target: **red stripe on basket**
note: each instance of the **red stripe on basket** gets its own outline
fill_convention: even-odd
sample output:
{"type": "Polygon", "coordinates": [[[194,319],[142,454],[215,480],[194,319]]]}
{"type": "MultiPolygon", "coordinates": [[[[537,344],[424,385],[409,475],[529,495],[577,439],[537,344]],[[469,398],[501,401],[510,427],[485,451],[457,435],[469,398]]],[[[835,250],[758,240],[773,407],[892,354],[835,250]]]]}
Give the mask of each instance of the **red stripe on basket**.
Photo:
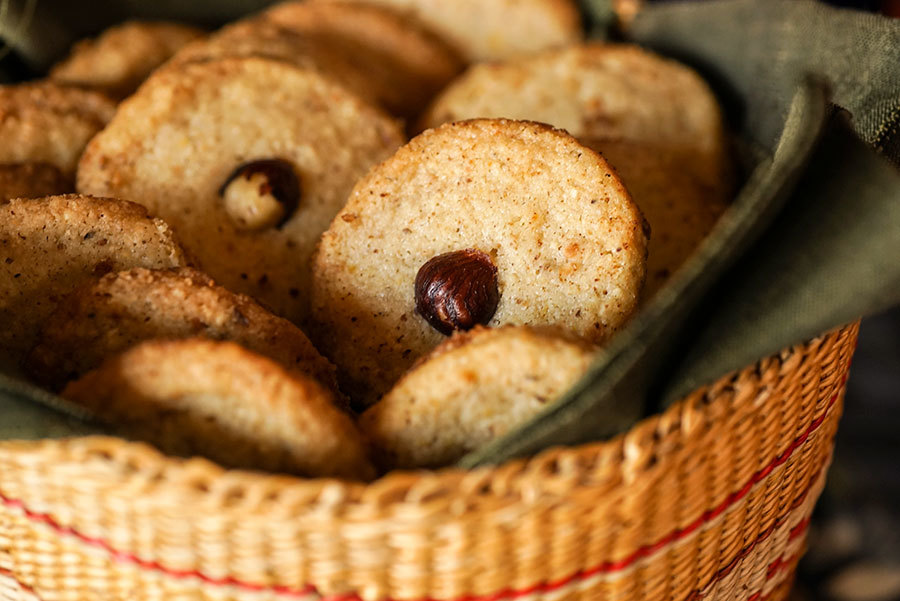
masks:
{"type": "MultiPolygon", "coordinates": [[[[35,590],[35,589],[21,581],[14,573],[4,568],[0,567],[0,576],[6,577],[13,581],[20,589],[40,600],[41,598],[35,590]]],[[[786,560],[782,559],[776,560],[773,564],[778,564],[777,569],[770,568],[766,577],[766,581],[769,582],[781,571],[788,568],[792,562],[799,559],[799,553],[786,560]]],[[[746,601],[767,601],[774,593],[774,591],[764,598],[762,596],[762,591],[758,591],[749,597],[746,601]]],[[[359,599],[355,595],[353,596],[334,596],[322,598],[322,601],[334,601],[350,599],[359,599]]],[[[800,523],[808,526],[808,519],[800,523]]],[[[717,580],[710,584],[715,583],[717,580]]]]}
{"type": "MultiPolygon", "coordinates": [[[[778,567],[774,570],[770,569],[769,573],[767,573],[766,581],[769,582],[777,576],[779,572],[786,570],[795,562],[799,560],[802,552],[794,555],[787,559],[781,558],[772,563],[778,563],[778,567]]],[[[772,591],[763,598],[761,589],[760,591],[746,601],[754,601],[754,597],[762,601],[768,601],[778,591],[774,590],[772,591]]]]}
{"type": "Polygon", "coordinates": [[[197,578],[208,584],[219,586],[232,586],[246,590],[259,591],[269,591],[284,595],[298,596],[305,596],[316,593],[316,588],[310,585],[300,589],[284,586],[258,585],[243,582],[232,577],[218,578],[208,576],[196,570],[180,570],[166,567],[156,561],[145,560],[132,553],[118,550],[102,538],[88,536],[79,532],[70,526],[61,525],[48,514],[34,512],[28,509],[21,500],[11,499],[0,493],[0,499],[3,505],[20,510],[30,521],[44,524],[59,534],[71,536],[88,545],[101,548],[109,553],[115,560],[136,565],[142,568],[161,572],[169,576],[180,579],[191,578],[197,578]]]}
{"type": "Polygon", "coordinates": [[[34,596],[35,598],[40,599],[40,597],[34,589],[30,586],[20,581],[16,575],[11,571],[5,568],[0,567],[0,577],[5,577],[11,580],[23,591],[34,596]]]}
{"type": "Polygon", "coordinates": [[[808,517],[797,524],[791,531],[789,535],[788,542],[790,542],[794,540],[804,533],[808,528],[812,519],[808,517]]]}
{"type": "MultiPolygon", "coordinates": [[[[638,561],[677,541],[687,537],[703,525],[719,516],[746,496],[754,486],[767,477],[773,470],[787,461],[825,421],[840,395],[840,391],[833,395],[823,413],[810,424],[807,429],[769,464],[757,473],[739,490],[731,494],[716,508],[705,512],[685,528],[676,530],[654,543],[640,548],[630,555],[615,562],[606,562],[588,570],[582,570],[556,581],[540,583],[524,589],[509,589],[488,595],[467,595],[451,601],[497,601],[501,599],[514,599],[537,593],[552,592],[577,581],[581,581],[602,573],[611,573],[623,570],[638,561]]],[[[144,559],[133,553],[116,549],[104,539],[86,535],[69,526],[60,525],[50,514],[31,511],[21,500],[13,499],[0,492],[0,504],[20,510],[31,521],[41,523],[61,534],[71,536],[86,544],[103,549],[116,560],[180,579],[194,578],[213,586],[230,586],[244,590],[258,592],[273,592],[284,596],[304,597],[318,592],[312,584],[301,587],[277,586],[245,582],[232,577],[222,578],[211,577],[197,570],[179,570],[166,567],[158,562],[144,559]]],[[[322,597],[322,601],[363,601],[356,593],[322,597]]],[[[847,382],[848,374],[844,375],[840,388],[847,382]]],[[[428,597],[416,601],[437,601],[428,597]]],[[[801,496],[808,493],[808,488],[801,496]]]]}
{"type": "MultiPolygon", "coordinates": [[[[738,564],[753,552],[758,545],[768,539],[786,520],[790,516],[785,516],[778,520],[765,530],[761,532],[753,542],[742,549],[740,553],[726,566],[718,571],[712,581],[704,587],[704,590],[725,578],[736,568],[738,564]]],[[[806,532],[810,523],[809,518],[805,518],[792,528],[787,541],[791,542],[806,532]]],[[[771,563],[767,570],[767,580],[772,579],[782,565],[780,558],[771,563]]],[[[704,594],[698,590],[689,597],[689,601],[698,601],[704,598],[704,594]]],[[[815,481],[798,497],[801,501],[806,498],[815,481]]],[[[824,463],[816,473],[820,475],[824,467],[824,463]]],[[[795,503],[791,505],[799,505],[795,503]]]]}

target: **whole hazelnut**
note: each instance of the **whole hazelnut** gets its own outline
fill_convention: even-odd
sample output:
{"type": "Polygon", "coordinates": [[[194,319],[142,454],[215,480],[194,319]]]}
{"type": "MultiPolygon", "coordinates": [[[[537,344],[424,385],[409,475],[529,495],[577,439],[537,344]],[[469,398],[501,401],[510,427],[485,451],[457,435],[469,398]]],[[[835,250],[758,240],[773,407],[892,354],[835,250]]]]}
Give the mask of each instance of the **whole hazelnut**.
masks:
{"type": "Polygon", "coordinates": [[[298,207],[301,193],[299,180],[291,164],[281,159],[263,159],[246,163],[236,168],[226,180],[219,191],[226,212],[235,227],[240,230],[249,231],[257,231],[272,227],[280,227],[291,217],[298,207]]]}
{"type": "Polygon", "coordinates": [[[456,330],[468,330],[479,324],[485,325],[491,320],[497,310],[499,299],[497,269],[489,255],[475,249],[466,249],[439,255],[429,260],[419,269],[415,281],[415,292],[416,310],[429,324],[445,336],[456,330]]]}

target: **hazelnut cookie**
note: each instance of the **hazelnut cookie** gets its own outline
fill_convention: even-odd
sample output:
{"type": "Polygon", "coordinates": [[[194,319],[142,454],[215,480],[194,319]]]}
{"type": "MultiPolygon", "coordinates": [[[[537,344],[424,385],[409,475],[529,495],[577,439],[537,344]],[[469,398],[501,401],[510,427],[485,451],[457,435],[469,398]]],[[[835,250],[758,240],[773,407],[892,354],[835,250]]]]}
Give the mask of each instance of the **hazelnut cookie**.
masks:
{"type": "Polygon", "coordinates": [[[107,29],[96,38],[78,42],[72,49],[70,54],[51,69],[49,78],[58,82],[96,90],[105,93],[112,98],[120,99],[130,94],[149,76],[151,72],[171,57],[179,48],[203,35],[202,30],[177,23],[145,21],[130,21],[107,29]]]}
{"type": "Polygon", "coordinates": [[[445,125],[422,133],[358,182],[347,203],[323,235],[314,262],[313,307],[315,336],[321,350],[337,365],[342,386],[355,402],[370,406],[411,364],[437,346],[448,332],[484,324],[558,325],[594,343],[601,343],[626,322],[635,310],[645,275],[646,237],[641,213],[605,159],[564,132],[542,124],[501,120],[476,120],[445,125]]]}
{"type": "Polygon", "coordinates": [[[558,332],[521,326],[505,326],[497,329],[478,327],[469,332],[455,334],[416,364],[384,397],[361,416],[359,424],[372,443],[380,464],[385,469],[447,466],[472,451],[503,435],[542,411],[571,387],[586,371],[595,355],[595,349],[586,343],[563,336],[558,332]]]}
{"type": "Polygon", "coordinates": [[[107,97],[97,92],[64,86],[50,81],[41,81],[33,83],[8,85],[0,85],[0,139],[4,143],[0,147],[0,163],[43,162],[55,166],[66,176],[74,175],[78,160],[86,144],[112,117],[116,109],[115,104],[107,97]]]}
{"type": "Polygon", "coordinates": [[[192,268],[157,270],[138,268],[127,271],[107,274],[86,284],[67,297],[43,324],[38,342],[26,361],[27,370],[42,383],[54,389],[98,366],[105,359],[149,339],[180,339],[196,337],[233,341],[286,367],[309,375],[337,394],[335,368],[318,353],[304,333],[290,322],[270,313],[249,297],[233,293],[217,285],[211,278],[192,268]]]}
{"type": "Polygon", "coordinates": [[[375,476],[366,445],[351,417],[335,407],[330,393],[312,378],[285,368],[232,342],[190,339],[177,341],[147,341],[111,359],[66,387],[61,396],[81,405],[128,436],[155,444],[164,452],[181,456],[201,455],[232,468],[258,469],[314,477],[333,476],[354,479],[368,479],[375,476]]]}
{"type": "Polygon", "coordinates": [[[62,298],[93,277],[134,267],[163,268],[183,266],[188,262],[173,233],[162,220],[150,218],[143,207],[130,202],[76,195],[66,195],[32,199],[14,199],[0,206],[0,325],[0,354],[7,360],[18,360],[34,345],[41,325],[54,310],[62,298]]]}
{"type": "Polygon", "coordinates": [[[108,127],[91,141],[79,165],[77,185],[82,192],[117,196],[139,202],[174,226],[187,249],[198,258],[207,272],[226,288],[253,296],[279,315],[300,323],[306,316],[308,304],[309,258],[320,235],[343,205],[354,182],[374,164],[390,155],[405,140],[397,124],[388,116],[317,73],[284,62],[258,57],[246,57],[197,62],[159,71],[124,102],[108,127]]]}
{"type": "Polygon", "coordinates": [[[469,61],[498,60],[579,42],[584,37],[577,5],[571,0],[362,0],[369,3],[388,7],[419,22],[445,38],[469,61]]]}

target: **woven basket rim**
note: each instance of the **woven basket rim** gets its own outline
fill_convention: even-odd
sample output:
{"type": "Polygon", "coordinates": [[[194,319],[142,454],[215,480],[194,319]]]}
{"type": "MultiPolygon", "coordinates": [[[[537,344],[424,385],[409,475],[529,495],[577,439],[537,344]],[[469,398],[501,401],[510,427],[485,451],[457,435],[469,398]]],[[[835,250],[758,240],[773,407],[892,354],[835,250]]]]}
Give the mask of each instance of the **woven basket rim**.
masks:
{"type": "Polygon", "coordinates": [[[470,511],[480,498],[507,499],[511,502],[526,502],[540,496],[543,502],[552,497],[566,498],[575,486],[601,487],[610,482],[592,478],[608,465],[634,463],[634,479],[655,464],[658,452],[666,452],[666,438],[700,426],[696,419],[710,403],[738,402],[751,398],[784,373],[797,369],[806,356],[830,337],[838,337],[856,326],[856,322],[789,348],[698,389],[660,413],[644,418],[628,431],[609,440],[570,447],[551,447],[532,457],[516,459],[498,465],[466,470],[455,466],[436,470],[392,471],[369,483],[323,478],[302,478],[286,475],[227,469],[203,458],[186,459],[168,456],[149,445],[104,435],[55,440],[0,442],[1,449],[42,462],[57,456],[62,461],[93,462],[115,480],[141,476],[136,480],[167,484],[178,494],[166,495],[169,502],[195,504],[207,499],[218,507],[238,510],[246,502],[269,505],[273,511],[289,511],[300,506],[339,507],[350,512],[354,506],[385,507],[398,503],[421,505],[466,498],[466,504],[455,510],[470,511]]]}
{"type": "MultiPolygon", "coordinates": [[[[492,601],[551,597],[628,582],[630,591],[659,586],[672,560],[704,553],[701,572],[683,575],[680,586],[695,599],[751,576],[762,594],[791,572],[814,504],[824,484],[858,326],[857,322],[780,352],[695,391],[662,413],[646,418],[628,432],[609,441],[548,450],[535,457],[469,471],[458,469],[391,473],[369,484],[226,470],[206,460],[169,458],[147,445],[104,436],[0,444],[0,474],[11,477],[0,489],[0,510],[30,537],[21,560],[31,567],[35,548],[99,558],[107,571],[181,590],[227,591],[333,601],[390,600],[492,601]],[[752,513],[752,524],[741,524],[752,513]]],[[[68,590],[70,575],[46,582],[45,590],[68,590]]],[[[11,575],[24,585],[38,584],[31,571],[12,571],[11,575]]],[[[59,574],[55,558],[49,571],[59,574]]]]}

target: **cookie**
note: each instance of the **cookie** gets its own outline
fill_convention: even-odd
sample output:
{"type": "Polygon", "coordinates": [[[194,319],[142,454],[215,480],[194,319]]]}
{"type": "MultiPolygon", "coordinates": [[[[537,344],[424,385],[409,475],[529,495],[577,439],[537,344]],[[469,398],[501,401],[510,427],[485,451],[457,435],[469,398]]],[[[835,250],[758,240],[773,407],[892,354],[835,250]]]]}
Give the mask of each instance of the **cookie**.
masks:
{"type": "Polygon", "coordinates": [[[260,300],[277,314],[299,323],[306,317],[308,305],[309,259],[320,234],[343,205],[354,182],[374,164],[390,155],[405,139],[394,120],[318,74],[280,61],[251,57],[184,64],[181,68],[160,70],[123,103],[109,126],[90,142],[78,169],[77,186],[81,192],[125,198],[139,202],[174,226],[185,246],[222,286],[260,300]]]}
{"type": "Polygon", "coordinates": [[[126,435],[157,445],[162,451],[179,456],[203,455],[227,467],[264,470],[316,477],[329,476],[368,480],[375,475],[360,433],[351,418],[334,406],[331,394],[312,378],[285,368],[232,342],[190,339],[179,341],[148,341],[104,362],[102,366],[67,386],[62,396],[85,407],[126,435]]]}
{"type": "Polygon", "coordinates": [[[378,105],[398,116],[408,118],[417,116],[432,97],[462,69],[463,65],[453,51],[438,39],[406,23],[398,16],[378,8],[361,5],[314,5],[303,2],[298,5],[281,5],[268,17],[244,20],[225,27],[204,41],[190,45],[176,55],[169,68],[188,62],[228,57],[263,56],[287,61],[303,68],[314,70],[340,84],[367,101],[378,105]]]}
{"type": "Polygon", "coordinates": [[[508,62],[472,66],[437,98],[422,119],[422,127],[433,127],[441,123],[479,117],[500,117],[540,121],[564,129],[576,137],[599,141],[604,140],[638,142],[684,154],[692,168],[707,169],[706,175],[715,180],[721,179],[726,155],[725,131],[720,107],[710,88],[696,72],[678,62],[664,58],[635,46],[596,43],[570,47],[508,62]]]}
{"type": "Polygon", "coordinates": [[[76,195],[65,195],[33,199],[14,199],[0,206],[0,324],[0,355],[17,360],[34,345],[41,325],[54,310],[61,299],[92,277],[139,266],[150,268],[166,268],[186,265],[187,259],[170,228],[162,220],[150,218],[143,207],[130,202],[76,195]]]}
{"type": "Polygon", "coordinates": [[[53,82],[42,82],[0,86],[0,139],[3,143],[0,147],[0,163],[43,162],[55,166],[66,176],[74,175],[77,162],[86,144],[112,117],[116,108],[114,103],[107,97],[96,92],[63,86],[53,82]]]}
{"type": "Polygon", "coordinates": [[[186,64],[231,58],[261,57],[288,62],[300,68],[314,72],[342,86],[368,103],[378,104],[378,82],[357,66],[355,58],[342,50],[335,40],[322,37],[303,36],[262,18],[250,18],[227,25],[207,38],[187,45],[175,54],[161,69],[179,69],[186,64]]]}
{"type": "Polygon", "coordinates": [[[437,36],[398,14],[382,7],[356,2],[317,3],[302,1],[291,1],[274,6],[263,13],[264,17],[280,26],[304,37],[329,41],[336,51],[349,55],[355,63],[377,86],[374,92],[375,100],[392,113],[406,117],[418,116],[429,100],[463,69],[463,61],[449,45],[437,36]]]}
{"type": "Polygon", "coordinates": [[[730,163],[722,115],[714,95],[698,75],[685,66],[632,46],[594,44],[580,46],[502,64],[474,66],[442,93],[423,118],[423,127],[473,117],[502,117],[539,120],[567,130],[589,146],[599,151],[614,165],[652,226],[647,294],[651,295],[683,262],[711,229],[727,205],[731,192],[730,163]]]}
{"type": "Polygon", "coordinates": [[[0,204],[13,198],[29,198],[74,192],[74,184],[71,179],[63,175],[57,167],[46,163],[27,162],[25,163],[12,163],[0,164],[0,204]]]}
{"type": "Polygon", "coordinates": [[[108,274],[83,286],[65,299],[43,325],[38,343],[25,362],[28,370],[38,381],[54,389],[100,365],[104,359],[150,339],[179,339],[197,337],[233,341],[288,368],[307,374],[337,394],[335,368],[318,353],[304,333],[290,322],[273,315],[247,296],[235,294],[215,284],[211,278],[194,269],[151,270],[137,268],[128,271],[108,274]]]}
{"type": "Polygon", "coordinates": [[[337,365],[343,390],[363,406],[375,402],[416,359],[428,353],[444,339],[444,333],[481,324],[558,325],[594,343],[602,343],[628,320],[635,309],[645,275],[646,241],[642,216],[618,178],[602,157],[565,133],[542,124],[501,120],[476,120],[445,125],[421,134],[358,182],[347,203],[324,234],[314,261],[313,312],[319,349],[337,365]]]}
{"type": "Polygon", "coordinates": [[[643,299],[650,299],[687,260],[710,232],[728,207],[724,184],[705,181],[683,165],[683,157],[676,153],[668,153],[648,145],[619,141],[600,141],[581,140],[597,150],[612,164],[650,224],[651,232],[648,249],[647,278],[643,293],[643,299]]]}
{"type": "Polygon", "coordinates": [[[417,21],[445,38],[469,61],[498,60],[579,42],[584,37],[576,3],[571,0],[464,0],[363,0],[370,3],[388,7],[417,21]]]}
{"type": "Polygon", "coordinates": [[[451,464],[466,454],[505,434],[542,411],[575,384],[588,368],[596,353],[591,346],[553,332],[526,327],[505,326],[501,328],[478,328],[466,333],[456,334],[410,370],[384,397],[361,416],[359,425],[370,440],[383,468],[435,468],[451,464]]]}
{"type": "Polygon", "coordinates": [[[58,63],[50,70],[49,78],[58,82],[96,90],[105,93],[113,98],[121,99],[130,94],[149,76],[151,72],[171,57],[179,48],[203,35],[201,30],[177,23],[144,21],[130,21],[107,29],[96,38],[80,41],[73,47],[69,56],[58,63]]]}

